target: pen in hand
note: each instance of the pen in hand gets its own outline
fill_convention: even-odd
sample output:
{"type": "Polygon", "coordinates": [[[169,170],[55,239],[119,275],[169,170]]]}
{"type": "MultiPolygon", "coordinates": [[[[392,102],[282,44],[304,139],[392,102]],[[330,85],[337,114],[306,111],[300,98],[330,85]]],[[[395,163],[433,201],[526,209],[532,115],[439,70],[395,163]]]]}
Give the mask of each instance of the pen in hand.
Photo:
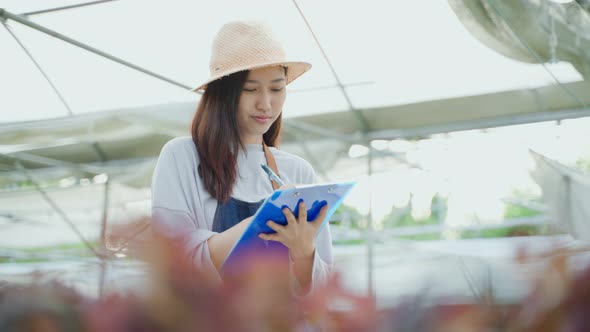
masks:
{"type": "Polygon", "coordinates": [[[283,186],[285,185],[284,183],[278,175],[271,169],[266,165],[265,164],[261,164],[262,169],[268,174],[271,179],[272,180],[276,182],[279,186],[283,186]]]}

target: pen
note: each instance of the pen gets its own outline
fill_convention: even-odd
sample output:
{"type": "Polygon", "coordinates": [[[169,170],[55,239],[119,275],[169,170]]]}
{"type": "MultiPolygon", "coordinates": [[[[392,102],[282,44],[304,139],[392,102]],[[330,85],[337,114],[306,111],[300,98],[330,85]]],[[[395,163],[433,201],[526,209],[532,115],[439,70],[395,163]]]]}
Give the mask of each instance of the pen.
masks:
{"type": "Polygon", "coordinates": [[[267,166],[268,165],[262,164],[261,165],[262,169],[270,176],[271,180],[275,181],[279,186],[283,186],[285,184],[277,174],[273,172],[274,171],[267,166]]]}

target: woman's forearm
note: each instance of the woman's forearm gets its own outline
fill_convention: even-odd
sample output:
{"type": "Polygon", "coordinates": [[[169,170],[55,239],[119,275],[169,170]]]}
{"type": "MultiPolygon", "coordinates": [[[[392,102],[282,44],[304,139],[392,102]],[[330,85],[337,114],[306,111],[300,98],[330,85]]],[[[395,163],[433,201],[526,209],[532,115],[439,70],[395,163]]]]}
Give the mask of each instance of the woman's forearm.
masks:
{"type": "Polygon", "coordinates": [[[223,232],[218,233],[210,238],[208,239],[208,243],[210,255],[212,261],[217,270],[219,269],[232,248],[236,242],[245,230],[248,225],[252,219],[252,217],[249,217],[237,224],[223,232]]]}
{"type": "Polygon", "coordinates": [[[308,293],[311,287],[312,279],[312,275],[314,260],[314,252],[311,253],[313,254],[300,257],[292,257],[293,265],[293,270],[296,278],[300,286],[299,292],[303,295],[308,293]]]}

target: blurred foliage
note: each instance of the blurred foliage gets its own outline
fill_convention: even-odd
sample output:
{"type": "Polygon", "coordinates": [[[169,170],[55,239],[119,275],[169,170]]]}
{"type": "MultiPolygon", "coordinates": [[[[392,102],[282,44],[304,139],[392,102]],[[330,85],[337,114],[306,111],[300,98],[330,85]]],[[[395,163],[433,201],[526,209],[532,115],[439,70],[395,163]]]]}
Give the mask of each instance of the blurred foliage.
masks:
{"type": "Polygon", "coordinates": [[[410,226],[433,225],[438,224],[440,220],[444,220],[447,212],[447,199],[441,196],[437,193],[432,197],[431,204],[431,214],[426,217],[417,219],[412,216],[411,211],[412,211],[411,198],[407,205],[400,208],[392,207],[392,211],[382,219],[382,224],[384,228],[388,228],[410,226]]]}
{"type": "Polygon", "coordinates": [[[495,238],[502,237],[525,236],[542,235],[547,234],[547,225],[516,225],[518,226],[502,227],[488,229],[476,230],[462,230],[460,233],[460,238],[464,239],[479,238],[495,238]]]}
{"type": "Polygon", "coordinates": [[[0,257],[0,264],[9,263],[27,263],[46,262],[51,260],[47,258],[38,257],[20,258],[4,257],[0,257]]]}
{"type": "MultiPolygon", "coordinates": [[[[88,249],[84,243],[78,243],[59,244],[55,245],[29,248],[11,249],[6,249],[9,251],[18,252],[17,257],[4,257],[0,256],[0,264],[5,263],[23,263],[46,262],[55,260],[55,256],[62,256],[67,255],[75,258],[94,257],[95,255],[88,249]]],[[[94,248],[98,248],[100,243],[96,242],[89,242],[94,248]]]]}
{"type": "Polygon", "coordinates": [[[581,158],[576,161],[575,167],[579,170],[583,172],[590,173],[590,157],[584,157],[586,158],[581,158]]]}
{"type": "Polygon", "coordinates": [[[74,289],[53,283],[37,282],[27,285],[0,283],[0,331],[21,331],[42,332],[65,331],[112,332],[145,331],[301,331],[305,325],[332,331],[352,330],[363,331],[374,330],[379,318],[374,305],[374,299],[349,293],[342,287],[337,274],[324,283],[319,283],[314,292],[301,297],[292,285],[290,265],[284,256],[268,255],[242,256],[246,263],[237,269],[224,273],[222,283],[214,271],[207,267],[195,266],[192,260],[188,259],[182,247],[172,242],[161,242],[154,240],[149,254],[150,274],[145,277],[149,279],[147,288],[138,293],[110,293],[97,299],[83,297],[74,289]],[[334,302],[345,303],[352,312],[342,315],[329,309],[334,302]]]}
{"type": "Polygon", "coordinates": [[[508,204],[505,204],[504,215],[503,213],[504,218],[512,218],[527,217],[539,215],[541,214],[541,212],[522,206],[510,203],[506,203],[508,204]]]}
{"type": "MultiPolygon", "coordinates": [[[[458,234],[456,238],[461,239],[490,238],[521,236],[546,235],[549,233],[548,226],[544,225],[518,225],[516,226],[504,227],[476,230],[457,230],[458,234]]],[[[444,238],[440,233],[436,232],[437,233],[430,233],[410,235],[406,235],[396,236],[396,238],[418,241],[439,240],[443,240],[444,238]]]]}
{"type": "MultiPolygon", "coordinates": [[[[72,243],[60,244],[49,246],[36,247],[19,249],[25,252],[34,253],[62,252],[66,251],[71,252],[85,252],[89,250],[84,243],[78,242],[80,243],[72,243]]],[[[88,243],[97,248],[99,244],[98,241],[92,241],[88,243]]]]}
{"type": "Polygon", "coordinates": [[[367,221],[367,216],[362,214],[355,208],[349,205],[341,204],[336,210],[330,221],[331,224],[349,227],[355,229],[360,229],[366,227],[367,221]]]}
{"type": "Polygon", "coordinates": [[[16,181],[5,182],[5,181],[0,182],[0,189],[9,190],[37,190],[37,185],[42,188],[50,188],[59,187],[59,180],[48,180],[36,181],[34,182],[25,178],[24,180],[16,181]]]}
{"type": "MultiPolygon", "coordinates": [[[[472,283],[472,301],[429,297],[427,291],[403,298],[391,307],[379,309],[375,306],[375,298],[354,294],[346,290],[337,274],[322,283],[318,283],[312,292],[304,296],[294,296],[291,286],[289,266],[271,257],[255,257],[242,266],[241,270],[225,276],[222,283],[208,270],[194,266],[178,246],[154,244],[150,264],[149,287],[138,293],[110,293],[100,298],[85,297],[75,290],[57,282],[35,282],[24,286],[0,281],[0,331],[51,332],[55,331],[112,332],[151,331],[305,331],[309,330],[338,331],[448,332],[454,331],[559,332],[586,332],[590,323],[590,268],[587,263],[572,269],[570,262],[579,250],[562,248],[532,255],[521,249],[516,256],[517,264],[532,263],[539,267],[538,273],[528,274],[531,291],[526,295],[508,303],[496,298],[493,285],[472,283]]],[[[448,278],[434,274],[433,278],[448,278]]]]}
{"type": "MultiPolygon", "coordinates": [[[[384,217],[382,221],[383,228],[398,228],[428,225],[437,225],[441,221],[445,220],[447,212],[447,199],[437,194],[432,197],[431,204],[431,209],[432,213],[428,216],[423,218],[413,218],[411,211],[411,198],[406,206],[400,208],[392,207],[391,212],[384,217]]],[[[549,230],[547,226],[541,225],[530,225],[504,226],[498,225],[498,227],[476,230],[465,230],[457,229],[457,238],[467,239],[478,238],[492,238],[514,236],[543,235],[549,234],[549,230]]],[[[348,226],[354,229],[363,229],[366,221],[366,216],[364,216],[353,207],[344,205],[341,205],[335,214],[332,224],[344,226],[348,226]]],[[[540,215],[542,212],[514,203],[505,203],[503,216],[505,219],[530,217],[540,215]]],[[[397,236],[394,238],[421,241],[434,240],[441,240],[445,238],[438,232],[429,233],[397,236]]],[[[511,194],[515,198],[535,202],[539,199],[527,192],[516,191],[511,194]]],[[[359,239],[334,240],[334,244],[339,245],[347,245],[366,244],[366,239],[359,238],[359,239]]]]}
{"type": "Polygon", "coordinates": [[[344,240],[333,240],[332,244],[335,245],[354,245],[365,244],[368,242],[364,239],[348,239],[344,240]]]}

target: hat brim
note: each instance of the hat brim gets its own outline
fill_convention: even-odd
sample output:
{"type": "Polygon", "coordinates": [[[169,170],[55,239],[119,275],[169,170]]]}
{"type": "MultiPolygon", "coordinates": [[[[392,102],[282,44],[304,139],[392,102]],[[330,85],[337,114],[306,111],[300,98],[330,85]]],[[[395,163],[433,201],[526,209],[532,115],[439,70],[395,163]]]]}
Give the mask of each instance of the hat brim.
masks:
{"type": "Polygon", "coordinates": [[[190,90],[196,92],[201,91],[206,89],[207,85],[212,82],[219,79],[241,71],[249,70],[266,67],[273,66],[279,66],[279,65],[287,67],[287,80],[286,84],[289,84],[306,72],[311,69],[312,65],[306,62],[292,61],[282,61],[278,62],[273,62],[263,63],[258,65],[252,66],[246,66],[242,68],[238,67],[225,72],[221,72],[212,77],[204,83],[190,90]]]}

